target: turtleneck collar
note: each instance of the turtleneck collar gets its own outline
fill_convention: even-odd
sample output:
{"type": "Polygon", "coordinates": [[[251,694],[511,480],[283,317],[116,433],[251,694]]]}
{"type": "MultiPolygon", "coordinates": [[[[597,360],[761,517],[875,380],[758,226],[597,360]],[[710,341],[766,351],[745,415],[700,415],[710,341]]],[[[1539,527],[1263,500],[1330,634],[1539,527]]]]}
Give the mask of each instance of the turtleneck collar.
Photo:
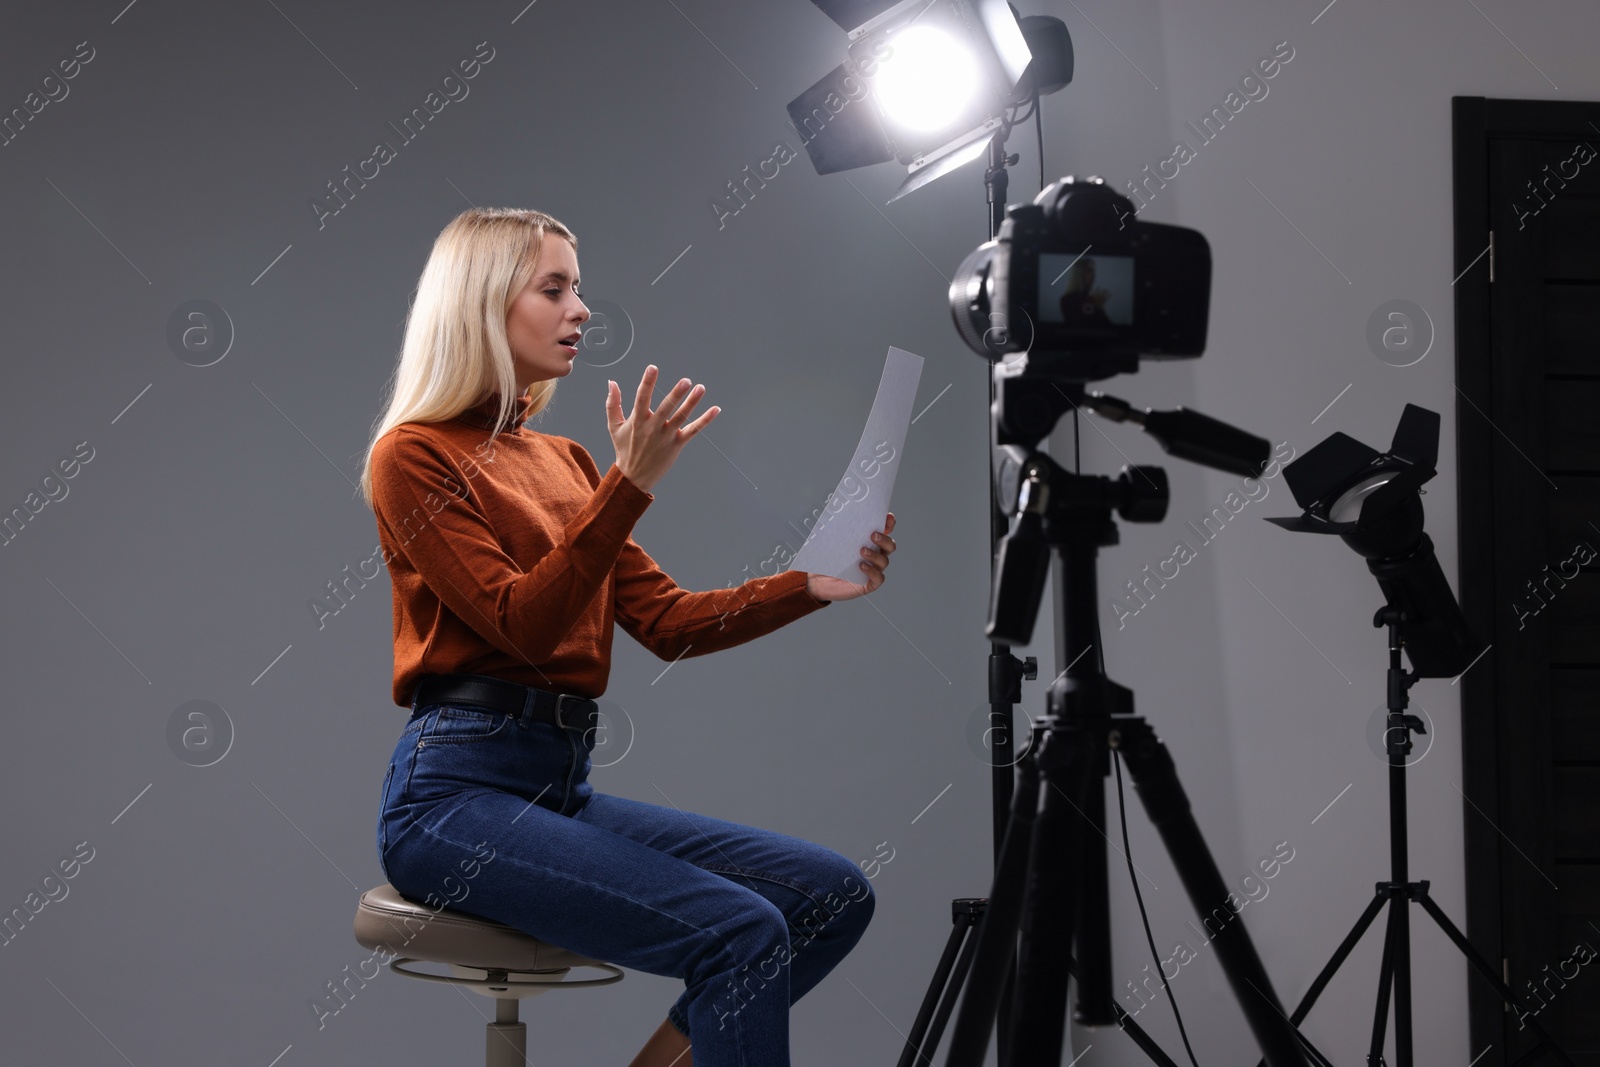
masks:
{"type": "MultiPolygon", "coordinates": [[[[462,412],[456,418],[471,425],[487,429],[495,429],[494,419],[498,411],[499,393],[494,393],[480,403],[462,412]]],[[[500,425],[501,432],[516,432],[527,418],[532,404],[531,399],[526,394],[515,399],[512,404],[508,421],[500,425]]]]}

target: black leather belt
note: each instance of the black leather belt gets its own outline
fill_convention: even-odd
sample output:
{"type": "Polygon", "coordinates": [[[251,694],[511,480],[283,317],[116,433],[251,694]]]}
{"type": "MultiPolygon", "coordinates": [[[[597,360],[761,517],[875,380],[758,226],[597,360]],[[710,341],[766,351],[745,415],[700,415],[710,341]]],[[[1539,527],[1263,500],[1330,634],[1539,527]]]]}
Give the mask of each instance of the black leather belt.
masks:
{"type": "Polygon", "coordinates": [[[565,729],[587,731],[598,726],[598,703],[592,699],[566,693],[560,694],[490,676],[467,674],[424,674],[414,689],[413,710],[432,704],[467,705],[501,712],[514,718],[544,722],[565,729]]]}

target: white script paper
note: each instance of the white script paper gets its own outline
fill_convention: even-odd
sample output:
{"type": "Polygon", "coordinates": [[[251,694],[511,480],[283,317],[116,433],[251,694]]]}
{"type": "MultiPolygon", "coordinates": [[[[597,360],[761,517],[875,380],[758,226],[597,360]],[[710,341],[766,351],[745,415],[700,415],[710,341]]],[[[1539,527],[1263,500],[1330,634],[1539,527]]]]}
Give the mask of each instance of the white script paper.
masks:
{"type": "Polygon", "coordinates": [[[891,345],[870,414],[852,460],[806,540],[790,564],[789,568],[829,575],[861,586],[866,582],[865,574],[860,568],[862,548],[876,548],[870,534],[884,527],[924,360],[919,356],[891,345]]]}

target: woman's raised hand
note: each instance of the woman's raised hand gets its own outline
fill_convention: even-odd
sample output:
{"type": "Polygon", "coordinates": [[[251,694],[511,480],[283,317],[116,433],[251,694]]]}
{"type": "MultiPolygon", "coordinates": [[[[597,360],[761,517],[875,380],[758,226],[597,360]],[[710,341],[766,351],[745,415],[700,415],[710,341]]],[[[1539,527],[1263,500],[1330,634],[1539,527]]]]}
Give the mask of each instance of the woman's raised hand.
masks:
{"type": "Polygon", "coordinates": [[[615,463],[626,477],[647,493],[675,462],[684,445],[715,418],[721,408],[713,406],[691,424],[683,425],[704,393],[704,386],[692,384],[688,378],[680,379],[655,411],[650,410],[650,400],[657,377],[657,368],[652,364],[645,369],[637,390],[631,415],[624,417],[619,386],[613,381],[608,381],[606,411],[609,429],[617,454],[615,463]]]}

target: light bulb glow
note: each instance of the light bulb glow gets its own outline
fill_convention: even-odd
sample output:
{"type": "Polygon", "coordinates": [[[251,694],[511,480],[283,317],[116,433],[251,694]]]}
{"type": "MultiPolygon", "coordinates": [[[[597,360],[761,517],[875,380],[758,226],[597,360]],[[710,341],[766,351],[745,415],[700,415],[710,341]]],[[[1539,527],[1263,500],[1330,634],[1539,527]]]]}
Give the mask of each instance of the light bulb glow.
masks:
{"type": "Polygon", "coordinates": [[[971,53],[948,34],[930,26],[913,26],[889,38],[893,53],[884,60],[873,82],[874,91],[885,115],[892,121],[918,131],[930,131],[946,126],[965,110],[978,89],[979,71],[971,53]]]}
{"type": "Polygon", "coordinates": [[[1341,494],[1329,509],[1329,521],[1336,523],[1355,522],[1359,520],[1363,504],[1372,495],[1400,473],[1396,470],[1387,470],[1364,478],[1341,494]]]}

